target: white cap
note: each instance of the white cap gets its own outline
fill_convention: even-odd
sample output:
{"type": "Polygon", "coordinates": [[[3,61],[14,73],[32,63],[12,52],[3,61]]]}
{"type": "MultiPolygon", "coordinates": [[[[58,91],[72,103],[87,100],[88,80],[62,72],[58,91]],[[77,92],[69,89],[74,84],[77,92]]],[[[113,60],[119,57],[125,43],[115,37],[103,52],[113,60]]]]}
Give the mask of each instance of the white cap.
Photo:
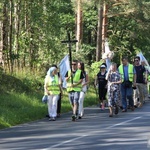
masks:
{"type": "Polygon", "coordinates": [[[101,65],[100,68],[106,68],[106,66],[105,65],[101,65]]]}

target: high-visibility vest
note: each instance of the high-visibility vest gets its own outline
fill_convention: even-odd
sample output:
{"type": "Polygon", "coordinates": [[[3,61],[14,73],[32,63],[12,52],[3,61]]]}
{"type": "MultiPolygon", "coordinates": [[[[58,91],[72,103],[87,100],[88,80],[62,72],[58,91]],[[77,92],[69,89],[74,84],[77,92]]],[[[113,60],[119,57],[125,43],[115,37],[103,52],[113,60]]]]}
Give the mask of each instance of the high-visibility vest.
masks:
{"type": "Polygon", "coordinates": [[[150,82],[150,75],[148,75],[148,82],[150,82]]]}
{"type": "MultiPolygon", "coordinates": [[[[72,88],[71,86],[72,82],[71,84],[71,78],[69,78],[67,82],[67,92],[74,91],[81,91],[82,86],[83,85],[79,84],[75,87],[72,88]]],[[[78,69],[75,73],[75,74],[73,78],[73,83],[78,83],[80,79],[81,74],[81,70],[78,69]]],[[[72,75],[71,74],[71,71],[68,71],[68,76],[72,75]]]]}
{"type": "MultiPolygon", "coordinates": [[[[133,70],[134,66],[131,64],[129,64],[128,67],[128,75],[129,81],[133,82],[133,78],[134,74],[133,70]]],[[[120,65],[119,68],[119,74],[120,72],[122,79],[122,83],[124,80],[124,72],[123,65],[120,65]]]]}
{"type": "Polygon", "coordinates": [[[48,87],[47,86],[48,91],[50,91],[52,95],[56,95],[60,94],[59,82],[59,78],[57,74],[56,76],[55,74],[54,79],[53,81],[49,76],[48,87]]]}

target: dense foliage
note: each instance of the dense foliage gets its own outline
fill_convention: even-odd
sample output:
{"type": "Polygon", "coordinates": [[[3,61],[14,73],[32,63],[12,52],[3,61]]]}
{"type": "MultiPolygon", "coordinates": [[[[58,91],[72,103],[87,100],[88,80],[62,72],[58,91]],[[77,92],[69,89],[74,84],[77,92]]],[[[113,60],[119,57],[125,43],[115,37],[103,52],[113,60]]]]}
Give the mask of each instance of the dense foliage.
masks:
{"type": "MultiPolygon", "coordinates": [[[[68,51],[67,45],[61,43],[61,40],[67,39],[67,31],[71,32],[71,38],[76,39],[76,30],[77,0],[43,0],[23,0],[2,0],[0,3],[0,14],[1,50],[5,69],[10,70],[11,72],[28,67],[32,70],[38,70],[47,64],[51,64],[55,63],[58,64],[68,51]]],[[[105,1],[108,7],[108,13],[106,14],[108,19],[107,34],[111,50],[115,51],[115,56],[114,60],[119,60],[122,55],[134,56],[137,50],[141,50],[145,56],[149,56],[150,34],[150,10],[149,12],[150,2],[146,0],[136,1],[138,0],[113,0],[109,1],[105,1]]],[[[89,65],[95,61],[96,49],[98,10],[98,3],[102,4],[105,2],[101,0],[90,1],[86,0],[81,0],[82,11],[83,15],[83,33],[82,42],[80,47],[80,51],[76,52],[75,44],[72,44],[73,57],[81,59],[89,65]]]]}

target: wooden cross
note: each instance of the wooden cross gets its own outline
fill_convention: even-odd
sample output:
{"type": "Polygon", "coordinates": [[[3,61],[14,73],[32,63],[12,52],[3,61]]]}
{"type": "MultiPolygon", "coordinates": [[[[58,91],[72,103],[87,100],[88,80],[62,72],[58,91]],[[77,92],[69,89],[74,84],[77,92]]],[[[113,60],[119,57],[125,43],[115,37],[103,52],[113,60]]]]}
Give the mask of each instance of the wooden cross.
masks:
{"type": "MultiPolygon", "coordinates": [[[[68,44],[69,52],[69,58],[71,71],[72,74],[72,63],[71,65],[72,61],[72,54],[71,47],[71,43],[75,43],[79,41],[75,40],[71,40],[70,35],[69,31],[68,33],[67,31],[68,40],[64,41],[61,41],[61,43],[67,43],[68,44]]],[[[71,75],[71,82],[73,85],[73,79],[71,75]]]]}

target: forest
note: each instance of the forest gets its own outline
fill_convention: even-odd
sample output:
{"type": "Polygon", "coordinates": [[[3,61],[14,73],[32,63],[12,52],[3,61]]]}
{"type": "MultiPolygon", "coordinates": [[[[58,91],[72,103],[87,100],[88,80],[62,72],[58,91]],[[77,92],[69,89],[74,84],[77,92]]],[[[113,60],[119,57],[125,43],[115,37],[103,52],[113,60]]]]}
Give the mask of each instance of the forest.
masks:
{"type": "Polygon", "coordinates": [[[147,60],[150,61],[150,53],[149,49],[150,41],[150,0],[1,0],[0,5],[0,60],[1,68],[11,73],[17,72],[21,70],[27,70],[33,72],[42,70],[47,64],[58,64],[64,56],[68,53],[68,49],[67,45],[60,42],[63,40],[67,40],[67,33],[70,33],[72,39],[78,40],[78,42],[72,44],[72,52],[73,58],[77,58],[90,66],[92,63],[100,61],[103,53],[105,52],[104,42],[107,38],[109,44],[110,50],[114,52],[115,55],[113,59],[116,63],[120,63],[120,59],[124,55],[130,56],[131,61],[138,51],[142,51],[147,60]]]}
{"type": "MultiPolygon", "coordinates": [[[[69,45],[61,42],[68,40],[68,35],[70,35],[70,39],[78,42],[71,44],[72,59],[82,60],[85,64],[86,69],[89,73],[90,81],[89,88],[86,96],[85,107],[95,105],[98,103],[96,88],[93,84],[94,78],[98,72],[100,63],[102,62],[102,57],[106,50],[105,41],[109,42],[109,48],[114,54],[112,61],[119,64],[121,59],[124,55],[128,56],[130,61],[132,61],[134,56],[141,51],[149,63],[150,61],[150,53],[149,49],[150,41],[150,0],[0,0],[0,96],[1,103],[0,108],[0,129],[43,118],[47,112],[47,105],[43,104],[41,101],[44,91],[43,86],[47,68],[52,64],[58,65],[63,58],[69,53],[68,51],[69,45]]],[[[62,113],[70,111],[71,109],[65,89],[62,104],[62,113]]]]}

